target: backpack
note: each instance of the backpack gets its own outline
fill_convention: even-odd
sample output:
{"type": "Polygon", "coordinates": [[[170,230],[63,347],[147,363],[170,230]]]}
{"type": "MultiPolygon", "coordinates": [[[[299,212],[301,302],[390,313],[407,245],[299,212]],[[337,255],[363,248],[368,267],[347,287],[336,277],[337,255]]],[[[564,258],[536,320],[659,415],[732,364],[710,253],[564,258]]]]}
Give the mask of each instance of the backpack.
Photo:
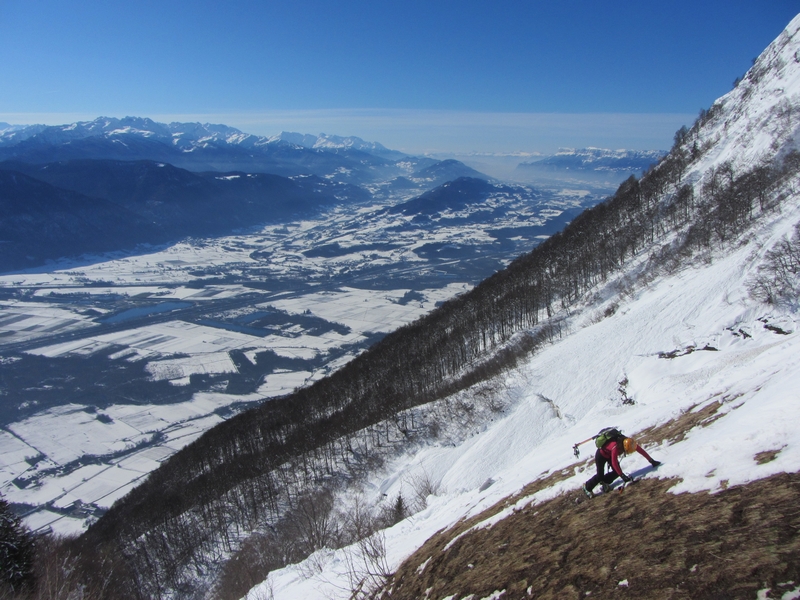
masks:
{"type": "Polygon", "coordinates": [[[597,448],[601,448],[610,441],[624,439],[625,436],[617,429],[613,427],[603,428],[594,438],[595,442],[597,448]]]}

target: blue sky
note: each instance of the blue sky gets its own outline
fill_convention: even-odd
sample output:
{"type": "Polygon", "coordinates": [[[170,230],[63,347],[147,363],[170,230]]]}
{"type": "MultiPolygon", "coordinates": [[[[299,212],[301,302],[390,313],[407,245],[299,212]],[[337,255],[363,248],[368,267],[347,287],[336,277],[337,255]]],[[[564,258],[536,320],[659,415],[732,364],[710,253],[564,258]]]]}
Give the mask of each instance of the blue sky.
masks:
{"type": "Polygon", "coordinates": [[[381,0],[149,1],[0,0],[0,122],[58,124],[104,116],[144,115],[161,121],[221,122],[264,136],[284,130],[358,136],[406,151],[550,151],[560,146],[669,148],[674,131],[725,92],[800,10],[797,0],[723,1],[522,1],[381,0]]]}

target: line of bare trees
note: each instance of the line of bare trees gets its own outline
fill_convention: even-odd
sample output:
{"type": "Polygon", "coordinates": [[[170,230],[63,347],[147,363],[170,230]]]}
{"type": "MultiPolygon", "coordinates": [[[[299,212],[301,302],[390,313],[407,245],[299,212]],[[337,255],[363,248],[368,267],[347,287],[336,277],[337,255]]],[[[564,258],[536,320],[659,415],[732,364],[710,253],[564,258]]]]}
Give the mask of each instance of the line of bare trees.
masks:
{"type": "Polygon", "coordinates": [[[795,227],[792,237],[780,240],[777,244],[766,253],[765,260],[754,277],[749,282],[750,293],[758,299],[766,303],[776,305],[787,305],[792,309],[797,310],[800,294],[800,223],[795,227]]]}

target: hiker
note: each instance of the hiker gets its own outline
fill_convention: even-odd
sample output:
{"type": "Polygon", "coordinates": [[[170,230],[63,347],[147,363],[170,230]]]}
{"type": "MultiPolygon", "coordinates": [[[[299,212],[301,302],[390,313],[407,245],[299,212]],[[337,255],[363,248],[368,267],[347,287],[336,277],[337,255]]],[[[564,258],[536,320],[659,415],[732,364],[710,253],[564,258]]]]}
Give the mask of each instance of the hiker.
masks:
{"type": "Polygon", "coordinates": [[[620,453],[629,454],[637,452],[647,459],[653,467],[658,467],[661,463],[650,456],[633,438],[627,437],[617,430],[612,430],[607,435],[604,431],[596,437],[606,434],[609,441],[600,440],[595,456],[597,473],[583,485],[583,492],[591,499],[594,495],[593,490],[599,482],[604,492],[608,492],[611,483],[619,477],[626,483],[631,482],[632,478],[624,473],[619,464],[620,453]],[[610,463],[611,469],[608,473],[604,473],[605,465],[610,463]]]}

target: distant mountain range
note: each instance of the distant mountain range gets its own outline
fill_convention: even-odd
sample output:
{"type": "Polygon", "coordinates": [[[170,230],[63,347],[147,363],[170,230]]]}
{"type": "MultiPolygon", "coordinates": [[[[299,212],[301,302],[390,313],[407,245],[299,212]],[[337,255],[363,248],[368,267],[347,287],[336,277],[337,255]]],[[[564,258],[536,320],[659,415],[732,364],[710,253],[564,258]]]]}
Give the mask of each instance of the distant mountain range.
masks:
{"type": "MultiPolygon", "coordinates": [[[[163,243],[189,236],[223,235],[237,229],[304,216],[336,203],[417,197],[396,210],[412,211],[421,215],[439,212],[438,203],[483,201],[496,181],[457,160],[410,156],[354,136],[314,135],[286,132],[270,137],[251,135],[226,125],[193,123],[159,123],[143,117],[103,118],[57,126],[0,124],[0,266],[0,270],[21,269],[39,265],[45,260],[89,252],[129,249],[140,243],[163,243]],[[458,180],[456,186],[434,189],[458,180]]],[[[604,177],[619,181],[624,172],[639,173],[658,160],[662,153],[598,150],[567,151],[518,166],[517,171],[529,174],[534,180],[604,177]]]]}
{"type": "Polygon", "coordinates": [[[290,132],[281,132],[280,134],[266,138],[268,143],[287,143],[307,148],[328,150],[349,149],[363,151],[373,155],[393,160],[398,160],[408,156],[401,152],[389,149],[377,142],[366,142],[357,136],[349,136],[345,137],[321,133],[317,136],[290,132]]]}
{"type": "Polygon", "coordinates": [[[5,122],[0,122],[0,136],[4,134],[13,130],[21,129],[22,128],[26,126],[17,126],[9,124],[5,122]]]}
{"type": "Polygon", "coordinates": [[[547,180],[552,179],[585,180],[598,183],[610,181],[618,183],[631,175],[639,176],[666,155],[666,152],[655,150],[644,151],[622,150],[612,150],[596,148],[587,148],[583,149],[560,149],[556,154],[532,161],[519,163],[514,174],[527,179],[547,180]]]}
{"type": "Polygon", "coordinates": [[[462,176],[488,178],[458,161],[413,157],[356,137],[314,136],[285,132],[269,138],[251,135],[224,125],[192,123],[159,123],[147,118],[127,117],[123,119],[103,118],[60,126],[0,124],[0,270],[21,269],[36,266],[49,259],[89,252],[129,249],[140,243],[162,243],[188,236],[223,235],[235,229],[300,217],[337,203],[362,202],[371,198],[420,193],[462,176]]]}
{"type": "MultiPolygon", "coordinates": [[[[445,170],[457,162],[463,169],[454,176],[489,178],[457,161],[412,156],[354,136],[318,135],[284,132],[269,137],[252,135],[226,125],[193,123],[159,123],[147,118],[135,117],[115,118],[101,117],[95,120],[56,126],[0,124],[0,160],[15,160],[39,164],[78,159],[159,160],[192,171],[240,171],[266,173],[288,176],[311,174],[359,184],[386,182],[398,177],[407,178],[428,167],[445,170]]],[[[639,174],[660,159],[666,152],[656,150],[640,151],[586,148],[582,149],[561,149],[556,154],[518,163],[515,174],[531,176],[578,176],[591,173],[618,178],[622,173],[639,174]]],[[[443,183],[442,177],[433,177],[435,185],[443,183]]],[[[418,174],[417,179],[430,176],[418,174]]]]}
{"type": "Polygon", "coordinates": [[[33,138],[38,143],[57,144],[95,137],[124,139],[123,136],[148,138],[176,147],[185,152],[213,145],[224,145],[250,148],[286,144],[310,148],[341,149],[353,149],[376,153],[392,153],[403,157],[403,153],[390,150],[378,143],[369,143],[355,136],[346,137],[322,135],[318,136],[286,132],[268,138],[245,133],[235,128],[220,124],[183,123],[175,122],[167,124],[156,122],[149,118],[133,117],[117,118],[101,117],[94,120],[57,126],[35,125],[11,125],[0,122],[0,147],[14,145],[33,138]]]}
{"type": "Polygon", "coordinates": [[[0,127],[0,160],[14,160],[38,164],[80,159],[147,160],[161,161],[192,171],[244,171],[291,176],[309,174],[331,177],[352,183],[361,184],[387,180],[433,164],[435,159],[418,159],[386,148],[380,144],[366,142],[357,137],[319,136],[285,133],[271,137],[254,136],[224,125],[192,123],[159,123],[147,118],[127,117],[122,119],[102,117],[94,120],[58,126],[33,125],[0,127]]]}

